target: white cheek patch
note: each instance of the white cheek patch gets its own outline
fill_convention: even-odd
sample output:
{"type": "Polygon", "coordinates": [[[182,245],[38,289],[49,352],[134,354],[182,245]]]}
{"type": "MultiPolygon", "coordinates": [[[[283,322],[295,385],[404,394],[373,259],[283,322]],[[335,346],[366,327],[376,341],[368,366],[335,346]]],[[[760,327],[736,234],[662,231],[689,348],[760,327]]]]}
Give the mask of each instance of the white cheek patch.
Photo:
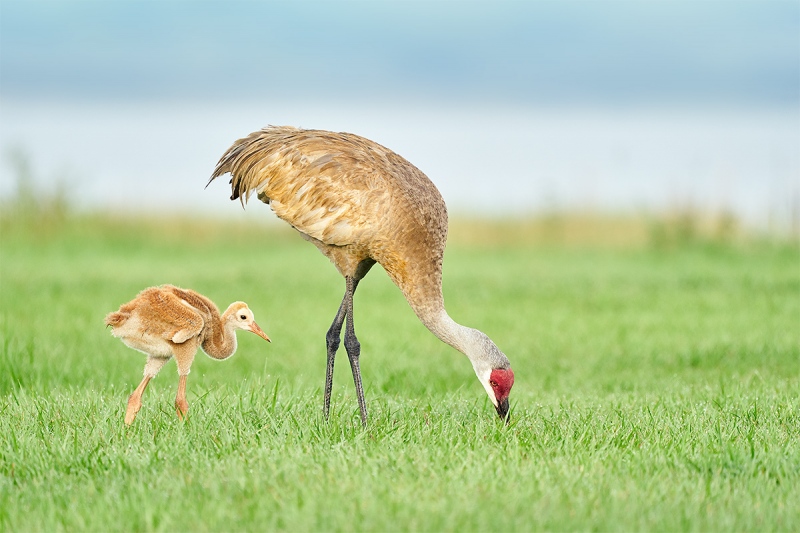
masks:
{"type": "Polygon", "coordinates": [[[498,407],[498,403],[496,399],[494,391],[489,382],[492,370],[488,368],[483,371],[476,371],[479,380],[486,390],[488,395],[490,399],[493,403],[495,407],[498,407]]]}

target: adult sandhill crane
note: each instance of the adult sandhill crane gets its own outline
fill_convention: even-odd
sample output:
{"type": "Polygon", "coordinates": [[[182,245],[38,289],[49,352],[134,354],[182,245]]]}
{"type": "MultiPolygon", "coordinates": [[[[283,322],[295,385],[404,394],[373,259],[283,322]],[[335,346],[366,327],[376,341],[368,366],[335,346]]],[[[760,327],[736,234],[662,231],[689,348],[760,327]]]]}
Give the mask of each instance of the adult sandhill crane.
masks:
{"type": "Polygon", "coordinates": [[[185,394],[187,377],[198,348],[214,359],[223,360],[233,355],[238,347],[235,330],[240,329],[253,332],[266,340],[271,340],[255,322],[253,313],[244,302],[233,302],[222,315],[213,302],[199,293],[169,285],[148,288],[140,292],[134,300],[122,305],[118,311],[109,313],[105,319],[105,324],[112,327],[112,334],[128,346],[144,353],[148,356],[144,371],[144,378],[129,398],[125,419],[126,424],[131,425],[142,405],[141,396],[150,381],[174,355],[178,367],[179,383],[175,404],[177,414],[182,420],[186,415],[189,407],[185,394]]]}
{"type": "Polygon", "coordinates": [[[344,341],[355,383],[362,423],[366,425],[367,415],[359,364],[360,346],[354,331],[353,296],[359,282],[376,262],[380,263],[393,282],[398,286],[421,322],[438,338],[465,354],[501,418],[508,420],[508,398],[514,379],[509,360],[483,332],[457,324],[445,311],[441,284],[442,264],[447,234],[447,210],[439,191],[422,172],[402,157],[375,142],[352,134],[284,127],[267,127],[235,142],[220,159],[208,183],[227,173],[231,174],[232,200],[239,198],[243,206],[252,193],[270,206],[277,216],[290,224],[327,256],[345,278],[346,290],[340,307],[326,336],[327,364],[323,411],[327,418],[329,412],[334,362],[343,323],[347,320],[344,341]]]}

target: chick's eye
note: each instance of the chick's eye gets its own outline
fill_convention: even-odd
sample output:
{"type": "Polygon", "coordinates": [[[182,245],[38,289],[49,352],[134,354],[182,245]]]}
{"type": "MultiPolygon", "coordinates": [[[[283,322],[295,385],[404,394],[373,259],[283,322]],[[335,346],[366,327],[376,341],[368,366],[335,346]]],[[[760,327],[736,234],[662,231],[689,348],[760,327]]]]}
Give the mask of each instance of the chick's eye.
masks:
{"type": "Polygon", "coordinates": [[[246,315],[242,314],[239,318],[242,320],[246,320],[246,315]]]}

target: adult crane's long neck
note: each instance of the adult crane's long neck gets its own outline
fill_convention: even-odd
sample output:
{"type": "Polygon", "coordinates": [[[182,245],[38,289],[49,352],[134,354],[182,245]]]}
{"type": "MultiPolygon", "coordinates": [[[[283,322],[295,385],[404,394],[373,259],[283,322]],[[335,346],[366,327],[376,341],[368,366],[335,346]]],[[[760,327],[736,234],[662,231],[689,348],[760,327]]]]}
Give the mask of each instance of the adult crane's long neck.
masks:
{"type": "Polygon", "coordinates": [[[417,283],[414,287],[403,290],[408,302],[421,322],[438,338],[466,355],[470,355],[470,343],[475,330],[457,323],[447,314],[444,304],[441,286],[441,275],[426,278],[422,283],[417,283]]]}
{"type": "MultiPolygon", "coordinates": [[[[406,293],[407,300],[421,321],[436,337],[463,353],[470,361],[478,377],[484,385],[488,387],[489,372],[495,368],[509,368],[509,363],[507,359],[487,335],[476,329],[462,325],[456,322],[449,316],[444,307],[441,295],[441,285],[435,293],[429,293],[428,297],[422,300],[418,299],[415,293],[410,296],[406,293]]],[[[494,398],[493,393],[489,395],[494,398]]]]}
{"type": "Polygon", "coordinates": [[[470,344],[475,330],[457,323],[449,316],[443,307],[439,312],[424,319],[421,319],[424,325],[436,336],[441,340],[458,350],[469,357],[471,356],[470,344]]]}

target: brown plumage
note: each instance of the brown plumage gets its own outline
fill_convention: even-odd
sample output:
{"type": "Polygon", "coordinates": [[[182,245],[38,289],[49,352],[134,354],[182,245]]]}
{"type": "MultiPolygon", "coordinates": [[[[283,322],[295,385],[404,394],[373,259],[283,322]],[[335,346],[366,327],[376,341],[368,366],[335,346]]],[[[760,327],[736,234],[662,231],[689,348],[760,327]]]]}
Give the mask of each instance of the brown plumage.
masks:
{"type": "Polygon", "coordinates": [[[244,302],[233,302],[222,315],[211,300],[194,291],[169,285],[148,288],[140,292],[134,300],[122,305],[118,311],[109,313],[105,319],[105,324],[112,327],[112,334],[128,346],[144,353],[148,356],[144,371],[144,378],[129,399],[124,423],[130,425],[141,407],[141,397],[150,380],[155,377],[167,361],[174,356],[178,367],[179,385],[175,403],[178,416],[184,418],[189,410],[185,394],[187,376],[198,348],[214,359],[223,360],[233,355],[237,348],[235,329],[241,329],[252,332],[269,341],[268,337],[254,321],[253,313],[244,302]]]}
{"type": "Polygon", "coordinates": [[[365,425],[367,417],[359,366],[360,347],[353,328],[353,294],[359,282],[376,262],[380,263],[391,279],[400,289],[423,324],[439,338],[468,356],[478,377],[501,417],[507,418],[509,393],[514,380],[508,359],[484,333],[455,323],[445,311],[441,287],[442,264],[447,234],[447,210],[439,191],[422,172],[402,157],[375,142],[352,134],[284,127],[268,127],[239,140],[222,156],[209,181],[227,173],[231,174],[232,199],[238,199],[244,204],[252,193],[271,207],[277,216],[290,224],[327,256],[345,278],[346,290],[341,306],[326,336],[328,354],[324,403],[324,413],[328,415],[335,353],[339,345],[342,325],[347,318],[344,341],[354,376],[362,420],[365,425]]]}

